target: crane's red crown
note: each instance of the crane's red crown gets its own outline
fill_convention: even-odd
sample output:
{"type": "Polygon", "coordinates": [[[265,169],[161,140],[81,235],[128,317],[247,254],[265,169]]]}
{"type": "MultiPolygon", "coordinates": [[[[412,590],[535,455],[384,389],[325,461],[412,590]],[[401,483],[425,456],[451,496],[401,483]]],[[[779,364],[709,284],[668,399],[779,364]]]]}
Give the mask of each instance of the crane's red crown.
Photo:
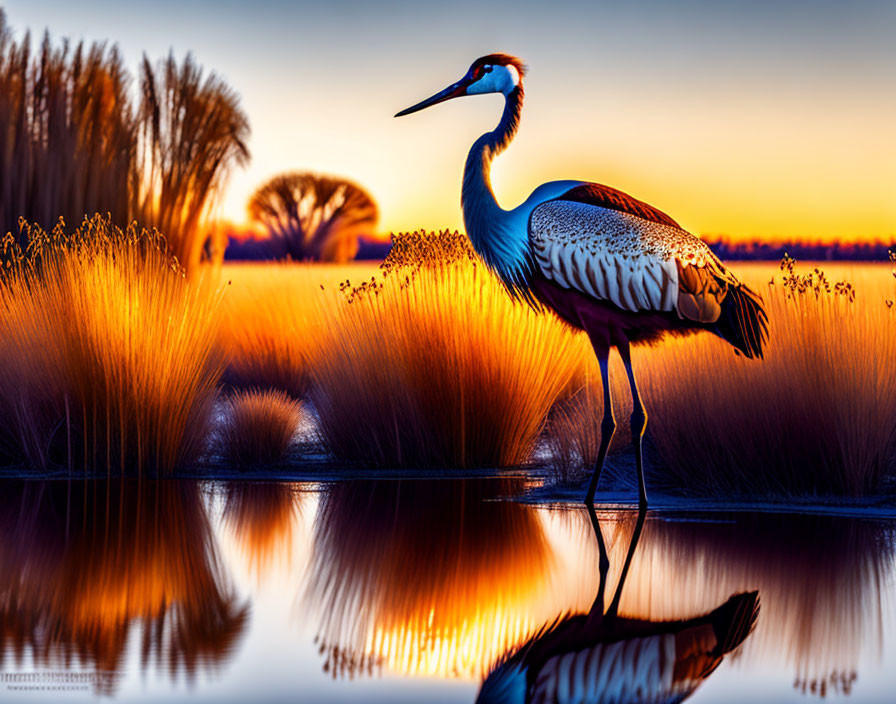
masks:
{"type": "Polygon", "coordinates": [[[494,53],[479,58],[472,63],[470,70],[475,79],[480,76],[485,66],[503,65],[504,66],[511,65],[515,67],[521,77],[526,76],[527,68],[524,62],[520,59],[512,55],[501,53],[494,53]]]}

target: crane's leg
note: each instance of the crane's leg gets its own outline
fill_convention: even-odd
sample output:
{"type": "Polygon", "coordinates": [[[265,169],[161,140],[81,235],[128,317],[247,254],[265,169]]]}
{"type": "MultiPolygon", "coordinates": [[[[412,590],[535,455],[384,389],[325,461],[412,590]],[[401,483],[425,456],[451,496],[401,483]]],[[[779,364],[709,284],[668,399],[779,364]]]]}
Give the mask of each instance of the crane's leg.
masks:
{"type": "Polygon", "coordinates": [[[593,505],[587,505],[587,509],[590,517],[597,542],[599,551],[599,584],[597,593],[591,608],[586,623],[590,626],[598,628],[603,619],[604,611],[604,598],[609,567],[609,558],[603,538],[600,524],[593,505]]]}
{"type": "Polygon", "coordinates": [[[619,581],[612,601],[606,612],[607,618],[615,618],[617,614],[623,587],[642,531],[646,516],[646,503],[639,505],[639,511],[637,520],[623,567],[621,571],[619,581]]]}
{"type": "Polygon", "coordinates": [[[592,336],[592,343],[599,363],[603,390],[603,400],[604,410],[601,425],[601,438],[597,460],[585,500],[586,505],[592,506],[594,502],[594,497],[601,475],[604,463],[610,443],[615,432],[616,425],[613,413],[612,404],[608,362],[609,358],[609,345],[595,340],[592,336]]]}
{"type": "Polygon", "coordinates": [[[626,341],[616,346],[624,364],[630,385],[633,407],[631,418],[631,433],[635,454],[639,486],[639,507],[643,508],[647,506],[647,499],[643,466],[642,439],[647,425],[647,415],[640,398],[632,367],[630,353],[630,344],[626,341]]]}

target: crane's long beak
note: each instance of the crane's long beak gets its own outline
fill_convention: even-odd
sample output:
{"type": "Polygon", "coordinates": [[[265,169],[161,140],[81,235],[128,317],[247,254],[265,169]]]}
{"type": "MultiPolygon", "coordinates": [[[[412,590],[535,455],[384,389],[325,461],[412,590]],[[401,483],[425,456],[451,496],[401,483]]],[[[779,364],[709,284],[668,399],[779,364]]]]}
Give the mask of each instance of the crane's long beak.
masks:
{"type": "Polygon", "coordinates": [[[467,86],[470,84],[467,80],[462,80],[448,87],[427,99],[420,102],[397,113],[394,117],[398,117],[410,114],[431,106],[448,100],[457,97],[466,95],[467,86]]]}

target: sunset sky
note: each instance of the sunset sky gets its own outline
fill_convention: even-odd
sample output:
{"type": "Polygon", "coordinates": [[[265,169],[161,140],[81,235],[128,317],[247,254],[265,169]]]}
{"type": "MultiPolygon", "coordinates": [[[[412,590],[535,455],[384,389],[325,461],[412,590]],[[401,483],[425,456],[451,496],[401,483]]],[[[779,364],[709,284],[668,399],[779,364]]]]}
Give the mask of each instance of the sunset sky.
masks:
{"type": "Polygon", "coordinates": [[[608,183],[662,208],[692,232],[763,238],[894,239],[896,232],[896,7],[894,2],[550,2],[331,2],[123,1],[14,0],[3,4],[13,30],[117,42],[133,72],[143,51],[155,60],[173,49],[178,57],[190,50],[203,65],[218,72],[240,93],[252,127],[250,167],[234,174],[221,207],[223,216],[241,223],[249,193],[266,178],[284,170],[309,169],[346,176],[365,186],[381,205],[383,230],[461,228],[460,179],[467,150],[476,136],[495,126],[502,106],[499,96],[465,97],[398,120],[394,113],[457,80],[477,56],[496,51],[514,53],[530,64],[522,126],[515,144],[495,163],[494,190],[505,208],[518,204],[538,183],[563,177],[608,183]]]}

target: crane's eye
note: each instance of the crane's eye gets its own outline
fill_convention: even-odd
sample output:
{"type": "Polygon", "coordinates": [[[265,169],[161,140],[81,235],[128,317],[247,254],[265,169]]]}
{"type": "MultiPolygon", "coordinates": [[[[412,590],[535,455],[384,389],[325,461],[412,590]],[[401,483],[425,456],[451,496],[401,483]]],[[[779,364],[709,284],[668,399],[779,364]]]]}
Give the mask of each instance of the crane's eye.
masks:
{"type": "Polygon", "coordinates": [[[474,68],[472,74],[472,78],[474,81],[480,79],[487,73],[491,72],[494,67],[491,65],[481,65],[474,68]]]}

